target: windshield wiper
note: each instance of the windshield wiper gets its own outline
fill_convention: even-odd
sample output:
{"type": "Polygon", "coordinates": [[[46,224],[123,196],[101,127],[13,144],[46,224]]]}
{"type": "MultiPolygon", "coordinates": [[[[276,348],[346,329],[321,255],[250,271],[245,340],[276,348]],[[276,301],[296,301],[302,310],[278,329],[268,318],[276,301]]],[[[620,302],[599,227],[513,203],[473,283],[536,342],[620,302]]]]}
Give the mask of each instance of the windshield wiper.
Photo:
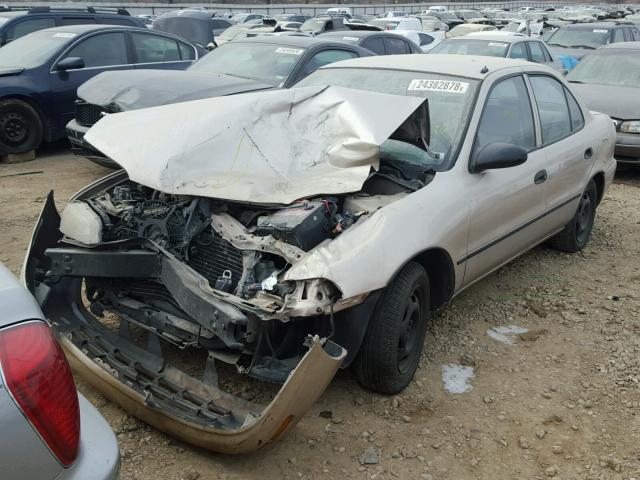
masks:
{"type": "Polygon", "coordinates": [[[569,80],[568,79],[569,83],[574,83],[581,84],[585,83],[583,81],[575,80],[569,80]]]}
{"type": "Polygon", "coordinates": [[[583,48],[592,49],[596,49],[596,47],[588,45],[583,45],[580,44],[576,45],[572,45],[565,47],[568,48],[583,48]]]}

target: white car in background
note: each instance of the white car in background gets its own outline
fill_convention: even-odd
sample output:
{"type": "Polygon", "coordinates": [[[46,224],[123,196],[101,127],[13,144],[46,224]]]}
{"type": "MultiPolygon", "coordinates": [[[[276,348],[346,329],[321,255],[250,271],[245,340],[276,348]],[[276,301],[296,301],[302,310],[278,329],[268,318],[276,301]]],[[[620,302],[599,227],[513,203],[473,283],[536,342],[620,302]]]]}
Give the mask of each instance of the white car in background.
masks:
{"type": "Polygon", "coordinates": [[[399,30],[422,31],[423,29],[420,20],[416,17],[390,17],[388,18],[379,18],[369,21],[370,24],[381,28],[384,30],[399,30]]]}
{"type": "Polygon", "coordinates": [[[419,31],[403,30],[394,30],[394,33],[401,35],[411,40],[418,45],[423,52],[428,52],[445,39],[445,32],[441,31],[427,33],[419,31]]]}

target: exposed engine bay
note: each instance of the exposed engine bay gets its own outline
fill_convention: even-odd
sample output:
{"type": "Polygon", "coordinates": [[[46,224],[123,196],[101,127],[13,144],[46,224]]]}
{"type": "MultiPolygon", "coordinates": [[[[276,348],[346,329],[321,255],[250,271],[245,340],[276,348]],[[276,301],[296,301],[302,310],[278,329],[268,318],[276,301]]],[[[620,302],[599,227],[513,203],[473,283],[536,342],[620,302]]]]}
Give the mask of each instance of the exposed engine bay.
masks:
{"type": "MultiPolygon", "coordinates": [[[[334,316],[365,301],[367,294],[344,300],[338,288],[328,280],[287,281],[282,278],[288,269],[316,247],[339,236],[378,209],[409,194],[413,188],[396,170],[382,168],[371,175],[362,192],[345,195],[329,195],[300,200],[290,205],[258,205],[163,193],[124,178],[108,188],[69,203],[61,216],[60,230],[65,236],[62,241],[70,245],[91,246],[93,251],[106,249],[104,261],[117,263],[116,257],[125,249],[129,255],[127,263],[117,274],[84,275],[86,298],[93,314],[103,317],[106,312],[114,313],[127,323],[135,325],[180,348],[203,347],[215,358],[236,365],[243,373],[281,383],[303,355],[305,338],[315,333],[329,338],[336,337],[334,316]],[[182,291],[186,281],[182,277],[174,286],[161,275],[143,274],[149,253],[185,270],[181,274],[203,282],[213,302],[223,301],[231,310],[213,319],[206,306],[196,309],[182,291]],[[140,255],[133,255],[131,249],[140,249],[140,255]]],[[[65,268],[67,251],[52,251],[47,254],[54,259],[51,278],[56,279],[55,268],[65,268]]],[[[433,173],[426,170],[411,181],[422,186],[432,178],[433,173]]]]}

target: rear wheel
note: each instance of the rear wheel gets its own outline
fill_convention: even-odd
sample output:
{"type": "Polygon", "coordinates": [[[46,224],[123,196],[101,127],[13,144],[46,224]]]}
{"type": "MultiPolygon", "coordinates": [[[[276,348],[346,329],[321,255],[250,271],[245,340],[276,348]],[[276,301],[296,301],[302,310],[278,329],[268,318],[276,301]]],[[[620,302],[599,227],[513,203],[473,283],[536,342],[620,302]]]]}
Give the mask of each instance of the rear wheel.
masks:
{"type": "Polygon", "coordinates": [[[8,99],[0,101],[0,154],[16,154],[28,152],[38,147],[42,141],[43,131],[42,123],[38,114],[32,106],[22,100],[14,99],[8,99]]]}
{"type": "Polygon", "coordinates": [[[595,182],[591,180],[580,198],[578,208],[572,220],[566,225],[564,229],[550,240],[550,245],[558,250],[567,252],[574,253],[582,249],[589,241],[594,222],[597,203],[597,188],[595,182]]]}
{"type": "Polygon", "coordinates": [[[411,381],[418,366],[422,351],[429,315],[429,280],[423,266],[411,261],[404,268],[386,288],[375,309],[355,364],[355,371],[360,384],[369,389],[383,394],[395,394],[404,389],[411,381]]]}

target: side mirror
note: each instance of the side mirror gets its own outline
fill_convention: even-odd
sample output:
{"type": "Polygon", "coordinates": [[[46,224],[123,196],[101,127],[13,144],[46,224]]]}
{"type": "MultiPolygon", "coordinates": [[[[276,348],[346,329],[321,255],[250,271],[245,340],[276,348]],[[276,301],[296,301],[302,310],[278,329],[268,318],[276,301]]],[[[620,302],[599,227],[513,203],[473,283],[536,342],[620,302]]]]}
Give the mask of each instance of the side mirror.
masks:
{"type": "Polygon", "coordinates": [[[471,170],[474,174],[485,170],[494,169],[509,168],[523,164],[528,159],[528,153],[526,149],[522,147],[510,144],[500,143],[494,143],[485,146],[474,155],[471,170]]]}
{"type": "Polygon", "coordinates": [[[59,61],[56,66],[56,69],[60,71],[64,71],[85,68],[85,63],[82,57],[68,57],[59,61]]]}

